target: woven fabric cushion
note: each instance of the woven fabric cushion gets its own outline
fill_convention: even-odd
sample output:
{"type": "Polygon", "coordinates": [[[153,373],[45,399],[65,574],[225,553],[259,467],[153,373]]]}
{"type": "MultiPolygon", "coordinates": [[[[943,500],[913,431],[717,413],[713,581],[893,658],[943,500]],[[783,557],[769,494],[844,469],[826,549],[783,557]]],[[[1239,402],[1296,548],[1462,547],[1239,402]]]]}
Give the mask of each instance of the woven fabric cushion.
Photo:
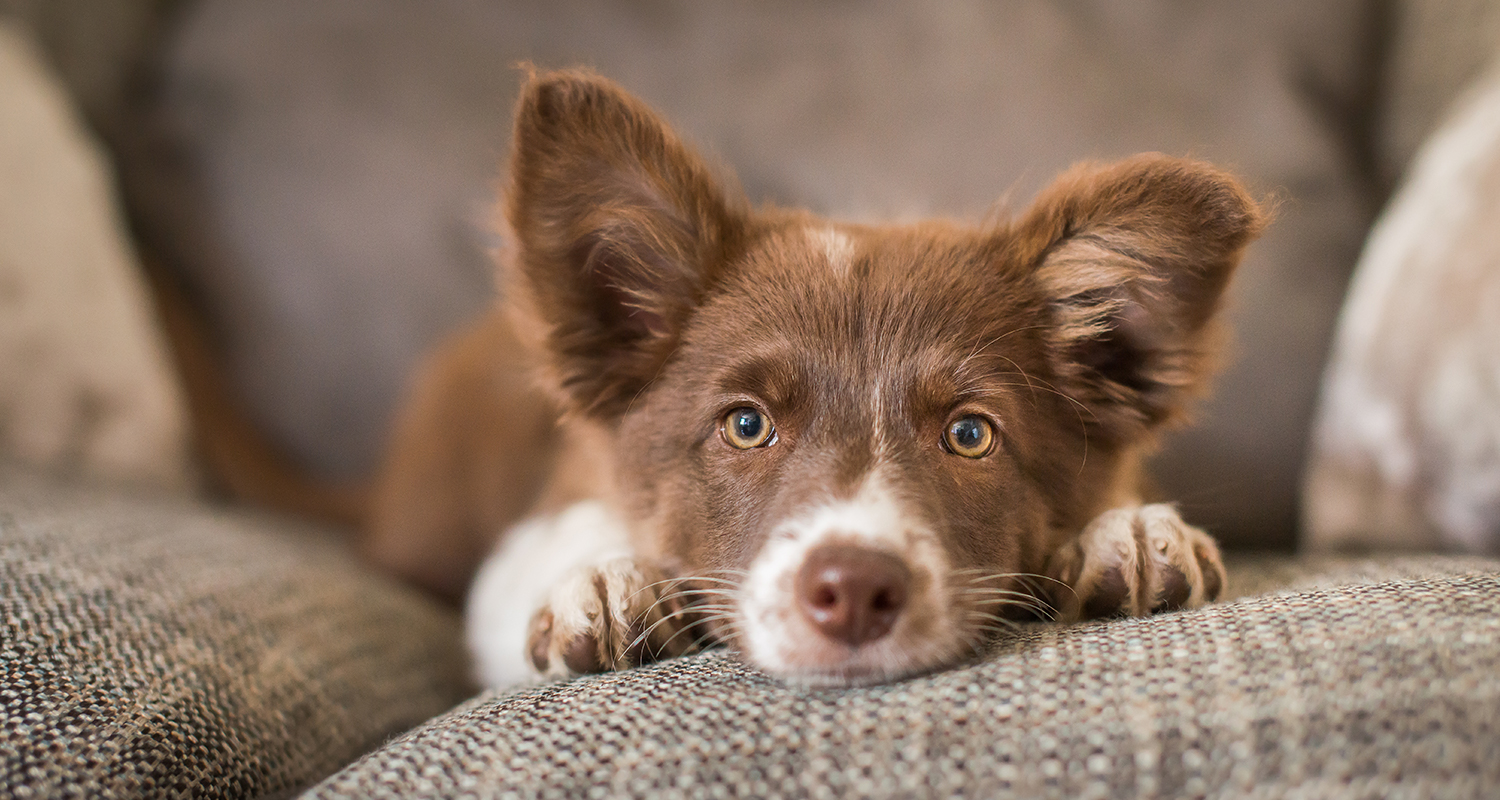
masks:
{"type": "Polygon", "coordinates": [[[1241,589],[1254,593],[1281,584],[1294,590],[1225,603],[1197,611],[1066,627],[1030,626],[999,642],[979,663],[891,685],[834,691],[791,688],[717,652],[650,668],[479,698],[395,741],[314,789],[307,797],[982,797],[1480,797],[1500,780],[1500,561],[1419,558],[1400,561],[1263,562],[1231,567],[1241,589]]]}
{"type": "Polygon", "coordinates": [[[451,707],[469,693],[457,619],[406,590],[366,575],[327,534],[273,519],[207,510],[179,500],[155,500],[61,486],[5,467],[0,472],[0,797],[252,797],[289,794],[318,781],[390,736],[451,707]]]}

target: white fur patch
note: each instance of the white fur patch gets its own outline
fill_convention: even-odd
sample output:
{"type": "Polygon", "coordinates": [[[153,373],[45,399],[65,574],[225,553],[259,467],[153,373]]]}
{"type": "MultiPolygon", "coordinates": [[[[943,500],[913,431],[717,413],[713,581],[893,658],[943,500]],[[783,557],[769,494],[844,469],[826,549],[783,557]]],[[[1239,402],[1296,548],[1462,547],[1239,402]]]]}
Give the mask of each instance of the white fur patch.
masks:
{"type": "Polygon", "coordinates": [[[807,235],[810,242],[822,250],[830,267],[836,274],[847,275],[851,268],[854,252],[854,243],[848,235],[832,228],[807,228],[807,235]]]}
{"type": "Polygon", "coordinates": [[[838,683],[875,681],[910,673],[953,660],[965,645],[951,617],[947,557],[932,531],[905,508],[877,470],[869,475],[853,498],[826,503],[780,525],[752,564],[738,599],[743,646],[751,661],[772,672],[807,683],[838,683]],[[819,632],[801,615],[795,594],[796,577],[809,551],[827,542],[848,542],[901,557],[913,575],[909,606],[888,635],[856,648],[830,640],[819,632]]]}
{"type": "Polygon", "coordinates": [[[578,569],[632,556],[625,524],[613,510],[597,500],[576,503],[558,514],[530,519],[509,529],[498,548],[482,564],[473,584],[465,615],[468,644],[475,658],[477,678],[487,687],[502,687],[531,682],[539,677],[527,659],[527,635],[531,619],[557,587],[578,569]]]}

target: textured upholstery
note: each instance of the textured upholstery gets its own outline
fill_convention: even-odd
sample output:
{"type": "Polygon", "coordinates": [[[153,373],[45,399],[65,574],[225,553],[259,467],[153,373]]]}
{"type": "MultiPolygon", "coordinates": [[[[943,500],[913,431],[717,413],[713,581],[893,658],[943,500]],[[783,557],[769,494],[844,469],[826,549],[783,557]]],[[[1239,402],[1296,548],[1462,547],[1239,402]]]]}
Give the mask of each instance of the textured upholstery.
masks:
{"type": "Polygon", "coordinates": [[[1482,559],[1256,560],[1230,565],[1235,600],[1195,612],[1067,627],[1024,626],[971,665],[886,686],[830,692],[787,687],[718,652],[625,673],[462,701],[468,692],[456,620],[418,597],[363,572],[328,534],[269,517],[214,510],[183,501],[74,488],[0,466],[0,795],[22,797],[286,797],[369,753],[313,790],[311,797],[481,796],[1014,796],[1479,797],[1500,781],[1500,564],[1482,559]]]}
{"type": "Polygon", "coordinates": [[[213,511],[183,502],[69,488],[0,467],[0,797],[252,797],[292,793],[322,778],[397,733],[451,707],[469,693],[457,619],[419,597],[363,572],[328,535],[279,520],[213,511]]]}
{"type": "Polygon", "coordinates": [[[476,699],[383,748],[315,789],[309,797],[1049,797],[1082,798],[1175,797],[1483,797],[1500,780],[1500,562],[1430,558],[1393,561],[1262,562],[1232,566],[1240,591],[1259,592],[1281,585],[1294,590],[1233,601],[1197,611],[1068,627],[1026,626],[971,666],[879,687],[828,692],[790,688],[719,653],[683,659],[652,668],[476,699]]]}

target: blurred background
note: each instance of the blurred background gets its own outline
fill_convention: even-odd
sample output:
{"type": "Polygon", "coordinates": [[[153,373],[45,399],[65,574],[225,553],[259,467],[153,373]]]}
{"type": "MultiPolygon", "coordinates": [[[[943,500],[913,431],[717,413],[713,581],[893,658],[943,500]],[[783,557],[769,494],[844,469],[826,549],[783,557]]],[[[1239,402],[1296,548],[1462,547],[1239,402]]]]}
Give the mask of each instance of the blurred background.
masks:
{"type": "Polygon", "coordinates": [[[1251,250],[1231,294],[1234,355],[1194,428],[1171,436],[1154,469],[1167,497],[1230,546],[1286,549],[1296,541],[1310,428],[1342,298],[1371,225],[1431,128],[1490,60],[1500,39],[1500,4],[1475,0],[1340,0],[1017,2],[807,2],[394,0],[0,0],[0,15],[47,67],[104,153],[140,261],[177,285],[206,322],[236,399],[276,445],[313,473],[342,481],[372,473],[412,368],[439,340],[495,302],[490,251],[499,243],[493,218],[520,64],[594,66],[661,110],[712,159],[737,173],[751,198],[861,221],[940,215],[972,219],[1024,205],[1054,174],[1076,161],[1158,151],[1213,160],[1241,174],[1258,195],[1279,200],[1277,221],[1251,250]]]}

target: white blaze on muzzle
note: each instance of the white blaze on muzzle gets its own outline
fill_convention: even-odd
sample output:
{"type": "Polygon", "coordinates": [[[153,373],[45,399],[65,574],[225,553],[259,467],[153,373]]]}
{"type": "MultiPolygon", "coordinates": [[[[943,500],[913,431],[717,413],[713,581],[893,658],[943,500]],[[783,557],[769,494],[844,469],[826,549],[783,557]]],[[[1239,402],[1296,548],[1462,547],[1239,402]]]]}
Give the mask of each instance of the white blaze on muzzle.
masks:
{"type": "MultiPolygon", "coordinates": [[[[751,661],[770,672],[807,683],[846,683],[884,680],[949,662],[966,647],[954,618],[948,557],[928,523],[911,512],[878,468],[868,474],[853,497],[819,504],[777,526],[751,565],[737,601],[742,645],[751,661]],[[833,636],[827,623],[819,618],[816,598],[808,598],[805,571],[811,555],[822,561],[829,548],[847,548],[855,557],[846,560],[858,571],[864,564],[898,562],[907,582],[899,609],[888,627],[875,635],[833,636]]],[[[879,603],[879,592],[865,593],[879,603]]]]}

